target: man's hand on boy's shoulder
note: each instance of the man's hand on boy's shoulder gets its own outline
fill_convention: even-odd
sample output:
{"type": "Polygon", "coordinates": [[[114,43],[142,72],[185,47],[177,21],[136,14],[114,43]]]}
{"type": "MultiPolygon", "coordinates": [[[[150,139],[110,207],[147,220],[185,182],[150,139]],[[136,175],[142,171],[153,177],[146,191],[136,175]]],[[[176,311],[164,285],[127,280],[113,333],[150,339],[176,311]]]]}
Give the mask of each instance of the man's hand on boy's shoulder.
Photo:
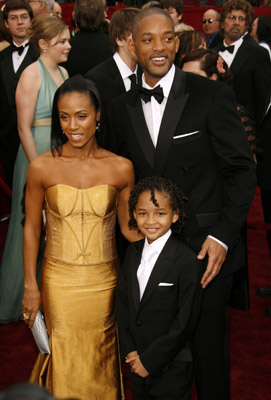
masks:
{"type": "Polygon", "coordinates": [[[134,351],[127,354],[125,362],[129,364],[131,368],[131,372],[132,372],[138,375],[143,378],[147,377],[149,374],[141,362],[138,354],[137,351],[134,351]]]}

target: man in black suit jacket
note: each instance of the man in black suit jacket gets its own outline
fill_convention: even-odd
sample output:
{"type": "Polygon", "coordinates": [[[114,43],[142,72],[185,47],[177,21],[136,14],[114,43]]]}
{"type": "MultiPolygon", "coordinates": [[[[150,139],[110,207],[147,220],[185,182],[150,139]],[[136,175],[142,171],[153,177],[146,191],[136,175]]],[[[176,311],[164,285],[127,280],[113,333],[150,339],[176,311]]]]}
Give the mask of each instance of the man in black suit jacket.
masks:
{"type": "Polygon", "coordinates": [[[256,122],[258,131],[264,118],[270,100],[271,90],[271,66],[268,52],[251,39],[247,33],[250,29],[253,15],[253,10],[250,4],[245,0],[240,0],[237,4],[236,0],[229,0],[223,6],[220,19],[221,31],[224,36],[224,43],[215,48],[227,63],[233,74],[233,87],[238,103],[244,106],[250,113],[256,122]]]}
{"type": "Polygon", "coordinates": [[[175,36],[172,22],[168,15],[161,9],[150,8],[141,12],[134,20],[133,29],[133,39],[130,43],[131,51],[135,53],[143,70],[142,89],[135,88],[117,99],[112,110],[116,131],[111,143],[113,151],[133,160],[137,180],[145,176],[160,175],[173,180],[188,197],[188,219],[182,236],[198,254],[199,260],[208,255],[208,265],[201,284],[205,289],[201,316],[194,340],[195,367],[198,396],[200,400],[229,400],[229,382],[228,359],[226,330],[227,326],[226,311],[232,280],[232,273],[241,266],[242,246],[239,240],[239,232],[246,218],[256,185],[255,166],[241,122],[236,111],[236,102],[231,89],[224,85],[192,74],[186,74],[172,65],[178,46],[178,40],[175,36]],[[147,91],[155,86],[155,93],[147,91]],[[165,95],[159,90],[160,84],[165,95]]]}
{"type": "Polygon", "coordinates": [[[105,18],[105,5],[103,0],[76,0],[74,5],[75,21],[79,30],[71,40],[71,50],[69,54],[68,60],[65,66],[70,76],[78,74],[85,75],[88,71],[108,58],[112,53],[109,37],[106,33],[101,30],[101,25],[105,18]]]}
{"type": "Polygon", "coordinates": [[[26,30],[30,25],[33,14],[30,5],[23,0],[9,0],[3,12],[3,16],[5,24],[10,31],[13,39],[13,44],[0,53],[0,123],[1,127],[0,132],[0,158],[5,175],[6,181],[11,189],[12,183],[13,171],[18,148],[20,142],[17,127],[17,117],[15,99],[15,92],[21,74],[26,67],[37,59],[38,54],[33,45],[29,43],[26,34],[26,30]],[[18,51],[15,48],[21,47],[18,51]]]}

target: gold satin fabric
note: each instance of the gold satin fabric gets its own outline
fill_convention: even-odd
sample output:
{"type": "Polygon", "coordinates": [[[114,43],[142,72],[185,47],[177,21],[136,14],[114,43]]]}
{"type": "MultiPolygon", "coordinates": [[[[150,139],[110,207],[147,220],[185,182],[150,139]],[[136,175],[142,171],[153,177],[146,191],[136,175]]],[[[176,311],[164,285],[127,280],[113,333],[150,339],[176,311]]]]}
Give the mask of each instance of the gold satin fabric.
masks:
{"type": "Polygon", "coordinates": [[[115,187],[106,185],[97,186],[86,189],[78,189],[60,184],[48,188],[45,193],[47,224],[47,239],[42,274],[42,298],[52,355],[39,355],[30,380],[44,386],[57,398],[74,398],[82,400],[113,400],[123,398],[121,380],[117,334],[114,316],[114,306],[115,288],[119,270],[115,242],[114,232],[118,191],[115,187]]]}

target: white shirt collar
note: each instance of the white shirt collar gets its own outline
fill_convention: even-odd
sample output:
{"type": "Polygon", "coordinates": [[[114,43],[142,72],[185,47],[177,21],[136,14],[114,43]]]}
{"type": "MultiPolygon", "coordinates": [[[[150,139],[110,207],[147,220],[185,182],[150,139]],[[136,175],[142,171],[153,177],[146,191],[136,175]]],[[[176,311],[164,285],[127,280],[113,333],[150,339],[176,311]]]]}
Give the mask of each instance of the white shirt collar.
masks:
{"type": "Polygon", "coordinates": [[[240,47],[243,42],[243,36],[236,41],[230,44],[231,45],[226,44],[225,39],[224,42],[224,46],[228,47],[229,46],[234,45],[234,53],[237,52],[238,48],[240,47]]]}
{"type": "Polygon", "coordinates": [[[127,78],[132,74],[134,73],[135,75],[137,72],[137,66],[135,70],[136,71],[132,71],[122,59],[118,53],[117,51],[113,56],[114,59],[116,63],[123,80],[127,78]]]}
{"type": "MultiPolygon", "coordinates": [[[[175,65],[173,64],[172,66],[165,76],[160,79],[154,87],[158,86],[159,85],[162,87],[163,91],[164,97],[168,98],[172,85],[174,79],[175,71],[175,65]]],[[[142,86],[148,89],[152,89],[146,82],[144,74],[142,76],[142,86]]]]}
{"type": "Polygon", "coordinates": [[[157,252],[159,255],[167,241],[170,236],[172,232],[170,228],[165,234],[154,241],[150,244],[149,245],[148,241],[146,237],[145,240],[143,252],[145,248],[147,249],[150,247],[154,248],[157,252]]]}
{"type": "Polygon", "coordinates": [[[22,44],[18,45],[13,41],[13,44],[17,47],[25,46],[29,41],[27,38],[22,44]]]}

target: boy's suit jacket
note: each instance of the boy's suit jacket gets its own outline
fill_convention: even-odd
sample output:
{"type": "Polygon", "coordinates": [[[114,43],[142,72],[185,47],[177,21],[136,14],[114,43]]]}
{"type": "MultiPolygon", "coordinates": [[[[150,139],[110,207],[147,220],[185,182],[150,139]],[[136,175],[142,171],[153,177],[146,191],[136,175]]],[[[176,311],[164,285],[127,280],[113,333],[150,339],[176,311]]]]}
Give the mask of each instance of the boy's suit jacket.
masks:
{"type": "Polygon", "coordinates": [[[236,110],[236,102],[232,90],[227,86],[193,74],[185,73],[177,68],[162,120],[156,149],[153,145],[144,117],[141,101],[137,88],[131,90],[117,99],[113,104],[112,115],[115,131],[112,137],[111,147],[114,152],[128,158],[133,162],[137,181],[146,176],[159,175],[174,181],[188,198],[188,217],[183,233],[184,240],[197,252],[201,249],[202,244],[209,234],[228,245],[228,254],[217,279],[230,274],[241,266],[242,248],[239,239],[239,232],[247,216],[250,205],[254,195],[256,183],[255,165],[245,132],[236,110]]]}
{"type": "Polygon", "coordinates": [[[159,375],[169,367],[172,362],[185,361],[191,361],[191,355],[188,349],[190,340],[196,325],[200,311],[202,292],[200,281],[203,271],[203,262],[197,260],[195,253],[184,244],[173,233],[168,240],[159,256],[153,269],[141,300],[139,296],[139,288],[137,276],[137,270],[140,263],[144,244],[144,240],[131,244],[128,249],[117,287],[117,317],[121,346],[121,351],[123,358],[132,351],[137,350],[142,363],[151,375],[159,375]]]}

